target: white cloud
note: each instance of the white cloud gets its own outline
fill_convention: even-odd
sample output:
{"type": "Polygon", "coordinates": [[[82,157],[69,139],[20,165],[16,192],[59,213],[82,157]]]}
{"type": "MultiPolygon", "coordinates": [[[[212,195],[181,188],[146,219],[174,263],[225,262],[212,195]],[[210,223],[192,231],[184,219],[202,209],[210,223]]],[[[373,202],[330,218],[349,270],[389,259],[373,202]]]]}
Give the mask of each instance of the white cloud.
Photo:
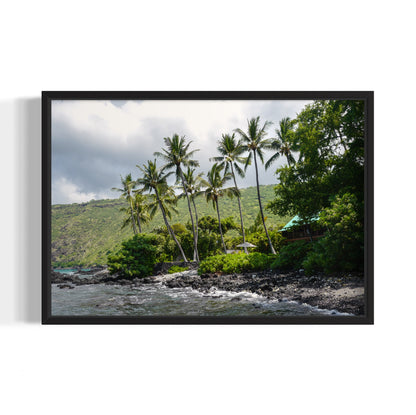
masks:
{"type": "Polygon", "coordinates": [[[52,189],[53,199],[59,201],[55,203],[80,203],[87,202],[91,200],[98,200],[106,196],[102,194],[90,193],[85,193],[80,191],[79,187],[74,184],[65,177],[61,177],[53,182],[52,189]]]}

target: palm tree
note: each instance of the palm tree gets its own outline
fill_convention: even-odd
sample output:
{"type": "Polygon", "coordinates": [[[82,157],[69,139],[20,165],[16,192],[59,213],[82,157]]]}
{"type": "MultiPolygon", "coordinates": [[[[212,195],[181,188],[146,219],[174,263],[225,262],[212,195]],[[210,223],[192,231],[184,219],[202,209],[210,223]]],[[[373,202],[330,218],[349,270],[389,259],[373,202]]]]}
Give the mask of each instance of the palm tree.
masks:
{"type": "MultiPolygon", "coordinates": [[[[196,176],[194,175],[195,169],[188,167],[184,174],[186,185],[186,189],[191,200],[193,205],[195,217],[196,227],[196,240],[198,244],[198,226],[199,220],[196,206],[195,202],[195,198],[205,193],[204,192],[201,187],[205,187],[209,184],[202,177],[202,172],[196,176]]],[[[178,196],[178,198],[186,197],[185,192],[178,196]]]]}
{"type": "Polygon", "coordinates": [[[188,167],[199,167],[199,162],[191,158],[198,149],[189,152],[189,147],[192,141],[186,143],[185,136],[180,137],[176,133],[171,137],[164,137],[165,147],[161,152],[155,152],[154,155],[163,159],[166,163],[163,167],[167,169],[175,169],[177,182],[181,182],[188,202],[188,209],[191,220],[194,242],[194,253],[193,260],[199,262],[199,258],[197,246],[197,240],[196,227],[195,225],[191,207],[191,202],[188,194],[186,180],[181,166],[188,167]]]}
{"type": "Polygon", "coordinates": [[[142,224],[146,224],[151,220],[153,216],[149,214],[149,206],[147,202],[146,197],[138,190],[134,190],[133,193],[135,194],[133,200],[133,210],[136,221],[139,229],[139,233],[142,233],[142,224]]]}
{"type": "Polygon", "coordinates": [[[136,185],[136,181],[132,180],[132,176],[130,172],[125,178],[121,177],[122,188],[112,188],[112,190],[120,192],[121,196],[125,197],[126,201],[129,203],[130,217],[131,222],[133,229],[134,234],[137,234],[137,229],[134,216],[133,207],[133,199],[132,192],[136,185]]]}
{"type": "Polygon", "coordinates": [[[239,129],[234,130],[241,136],[244,143],[244,149],[250,152],[246,162],[245,169],[250,164],[252,156],[254,159],[256,178],[258,201],[263,224],[272,254],[277,254],[273,246],[265,223],[261,200],[258,175],[257,154],[263,164],[264,162],[264,149],[268,149],[271,143],[270,140],[266,139],[267,129],[272,123],[267,120],[260,128],[260,117],[249,119],[247,133],[239,129]]]}
{"type": "Polygon", "coordinates": [[[296,151],[296,149],[291,138],[292,138],[293,128],[293,122],[287,117],[281,120],[279,124],[279,128],[275,130],[277,137],[273,139],[270,145],[270,149],[274,150],[275,154],[266,162],[265,166],[266,170],[281,156],[285,156],[287,160],[289,166],[293,163],[295,163],[295,160],[292,154],[292,151],[296,151]]]}
{"type": "Polygon", "coordinates": [[[177,245],[184,261],[184,262],[188,262],[183,250],[172,229],[167,219],[170,215],[166,208],[166,203],[162,204],[162,198],[169,190],[167,183],[167,178],[174,172],[165,173],[163,168],[158,169],[156,165],[156,160],[152,161],[148,160],[147,165],[145,164],[142,166],[136,165],[144,175],[136,181],[138,184],[143,186],[143,191],[154,192],[155,194],[156,201],[162,214],[165,224],[171,236],[177,245]]]}
{"type": "MultiPolygon", "coordinates": [[[[131,221],[131,219],[130,208],[123,207],[118,210],[121,212],[125,212],[126,216],[122,225],[121,230],[130,225],[132,228],[134,223],[136,223],[139,228],[139,233],[142,233],[141,224],[142,224],[146,223],[152,219],[152,218],[147,210],[150,206],[146,205],[146,211],[142,210],[138,210],[136,205],[134,202],[133,210],[134,222],[131,221]]],[[[143,209],[142,205],[140,209],[143,209]]]]}
{"type": "MultiPolygon", "coordinates": [[[[222,134],[222,139],[218,141],[218,145],[217,149],[221,156],[212,158],[210,160],[224,164],[225,164],[225,173],[228,173],[230,169],[235,187],[238,193],[237,197],[240,216],[241,230],[244,244],[246,242],[244,225],[241,206],[241,202],[234,169],[241,178],[244,178],[245,173],[237,163],[246,163],[247,158],[242,156],[246,151],[240,139],[237,143],[234,132],[232,135],[226,134],[222,134]]],[[[245,246],[244,249],[245,253],[248,253],[247,249],[245,246]]]]}
{"type": "Polygon", "coordinates": [[[222,177],[221,173],[224,168],[224,165],[219,165],[215,163],[210,170],[207,175],[208,180],[207,185],[207,189],[205,190],[205,194],[207,202],[212,201],[214,209],[216,209],[218,218],[220,235],[223,247],[225,253],[227,253],[226,246],[224,241],[221,223],[218,201],[219,197],[225,196],[226,195],[231,197],[238,194],[238,191],[234,188],[230,188],[224,189],[224,184],[232,178],[231,173],[225,173],[222,177]]]}

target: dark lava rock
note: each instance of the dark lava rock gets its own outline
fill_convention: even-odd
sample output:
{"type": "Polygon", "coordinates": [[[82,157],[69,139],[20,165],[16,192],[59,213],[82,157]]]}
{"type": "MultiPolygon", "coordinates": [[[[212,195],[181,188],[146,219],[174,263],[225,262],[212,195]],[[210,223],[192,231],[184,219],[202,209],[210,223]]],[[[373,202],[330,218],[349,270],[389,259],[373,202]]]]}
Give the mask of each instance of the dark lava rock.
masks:
{"type": "Polygon", "coordinates": [[[151,277],[144,277],[146,278],[137,279],[136,277],[136,280],[139,280],[139,283],[147,284],[154,283],[155,281],[155,279],[151,277]]]}
{"type": "Polygon", "coordinates": [[[159,263],[155,264],[153,272],[154,270],[154,275],[161,274],[166,274],[171,267],[174,266],[186,267],[190,270],[197,269],[198,267],[198,263],[194,262],[175,261],[173,262],[169,262],[159,263]]]}
{"type": "Polygon", "coordinates": [[[74,289],[74,287],[72,285],[68,284],[60,284],[59,283],[58,288],[62,289],[66,288],[70,289],[74,289]]]}
{"type": "Polygon", "coordinates": [[[208,274],[204,273],[206,274],[202,274],[201,273],[200,278],[205,279],[212,277],[210,276],[212,275],[208,274]]]}

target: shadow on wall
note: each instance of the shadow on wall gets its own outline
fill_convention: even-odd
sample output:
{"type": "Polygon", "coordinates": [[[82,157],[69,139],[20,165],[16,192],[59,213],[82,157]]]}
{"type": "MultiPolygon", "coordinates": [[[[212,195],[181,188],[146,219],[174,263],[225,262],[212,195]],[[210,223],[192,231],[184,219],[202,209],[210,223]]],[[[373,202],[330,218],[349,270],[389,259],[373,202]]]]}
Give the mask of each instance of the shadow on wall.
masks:
{"type": "Polygon", "coordinates": [[[6,235],[7,242],[11,244],[14,238],[14,258],[5,258],[5,260],[14,261],[6,278],[2,283],[2,291],[0,295],[0,323],[8,324],[17,322],[36,323],[40,324],[41,320],[41,156],[41,98],[29,98],[0,102],[1,111],[5,118],[5,124],[1,128],[6,140],[13,140],[15,153],[14,170],[10,174],[15,176],[9,178],[11,187],[15,185],[13,207],[14,211],[12,215],[15,219],[14,227],[15,235],[6,235]]]}

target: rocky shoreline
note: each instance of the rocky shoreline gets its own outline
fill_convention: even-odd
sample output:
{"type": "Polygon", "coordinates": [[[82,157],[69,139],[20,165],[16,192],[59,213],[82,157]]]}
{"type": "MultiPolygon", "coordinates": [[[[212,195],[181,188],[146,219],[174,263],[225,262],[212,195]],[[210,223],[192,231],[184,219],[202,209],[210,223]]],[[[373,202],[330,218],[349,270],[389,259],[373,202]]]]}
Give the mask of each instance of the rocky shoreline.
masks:
{"type": "Polygon", "coordinates": [[[281,301],[294,301],[311,305],[323,309],[335,310],[356,315],[364,315],[364,280],[363,275],[358,273],[329,275],[319,274],[308,277],[301,272],[276,273],[276,271],[267,271],[238,274],[223,275],[217,274],[198,274],[196,269],[172,274],[165,274],[159,271],[159,275],[143,278],[137,278],[130,280],[111,275],[105,268],[86,272],[81,271],[72,275],[68,275],[52,271],[51,283],[58,284],[59,288],[73,288],[78,285],[95,284],[120,285],[127,285],[138,286],[144,284],[161,283],[171,288],[183,288],[188,287],[205,293],[209,293],[213,289],[235,292],[245,291],[258,294],[270,299],[277,299],[281,301]]]}

